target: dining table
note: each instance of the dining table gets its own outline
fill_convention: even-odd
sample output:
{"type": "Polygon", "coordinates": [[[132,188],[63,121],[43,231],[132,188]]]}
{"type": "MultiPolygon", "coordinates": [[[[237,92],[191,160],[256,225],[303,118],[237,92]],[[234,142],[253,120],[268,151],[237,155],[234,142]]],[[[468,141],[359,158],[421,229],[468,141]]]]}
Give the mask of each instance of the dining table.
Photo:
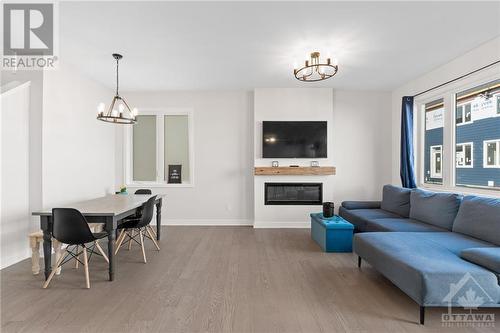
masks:
{"type": "MultiPolygon", "coordinates": [[[[115,277],[115,254],[114,248],[115,244],[117,227],[123,219],[135,214],[140,210],[143,204],[153,196],[149,194],[115,194],[83,201],[76,202],[69,204],[59,205],[32,212],[32,215],[40,217],[40,225],[43,235],[44,269],[45,279],[49,278],[52,268],[51,260],[52,250],[52,233],[53,229],[52,216],[52,208],[73,208],[79,210],[85,217],[89,223],[102,223],[107,234],[108,243],[109,273],[109,280],[113,281],[115,277]]],[[[157,195],[155,202],[156,210],[156,237],[159,242],[161,233],[161,214],[162,204],[164,197],[163,195],[157,195]]]]}

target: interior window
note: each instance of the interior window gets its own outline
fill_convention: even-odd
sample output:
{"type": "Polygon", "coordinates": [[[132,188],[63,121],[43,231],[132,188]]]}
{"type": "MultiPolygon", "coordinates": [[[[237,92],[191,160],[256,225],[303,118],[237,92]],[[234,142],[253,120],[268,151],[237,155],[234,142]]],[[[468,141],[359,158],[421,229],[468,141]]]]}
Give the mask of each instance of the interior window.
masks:
{"type": "Polygon", "coordinates": [[[500,189],[500,172],[498,172],[498,156],[500,148],[497,143],[500,133],[500,118],[498,114],[500,90],[500,79],[467,89],[456,94],[457,113],[455,131],[455,152],[456,156],[455,175],[455,185],[460,186],[490,188],[500,189]],[[462,118],[459,117],[459,112],[463,113],[462,118]]]}
{"type": "Polygon", "coordinates": [[[424,143],[425,147],[424,166],[425,169],[424,182],[430,184],[435,184],[442,185],[442,174],[443,158],[442,154],[443,140],[444,116],[445,109],[444,108],[444,99],[439,99],[424,105],[425,119],[425,132],[424,143]]]}
{"type": "Polygon", "coordinates": [[[137,122],[133,127],[133,181],[156,181],[156,116],[150,115],[139,115],[137,118],[137,122]]]}

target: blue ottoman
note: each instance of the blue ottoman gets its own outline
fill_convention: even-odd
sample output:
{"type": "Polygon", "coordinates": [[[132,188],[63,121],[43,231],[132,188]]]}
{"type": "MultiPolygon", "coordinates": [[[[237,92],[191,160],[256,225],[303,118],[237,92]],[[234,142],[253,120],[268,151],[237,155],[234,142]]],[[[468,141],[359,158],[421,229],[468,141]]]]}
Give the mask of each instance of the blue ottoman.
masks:
{"type": "Polygon", "coordinates": [[[322,213],[311,213],[311,236],[314,241],[320,245],[324,252],[352,252],[353,225],[345,220],[341,217],[336,215],[330,218],[324,218],[322,213]]]}

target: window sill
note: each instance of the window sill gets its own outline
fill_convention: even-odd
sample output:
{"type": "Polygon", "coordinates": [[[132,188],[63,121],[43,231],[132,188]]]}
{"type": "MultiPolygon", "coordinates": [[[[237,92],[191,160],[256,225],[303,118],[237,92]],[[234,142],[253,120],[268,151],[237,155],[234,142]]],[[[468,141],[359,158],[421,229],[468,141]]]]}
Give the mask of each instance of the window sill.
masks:
{"type": "Polygon", "coordinates": [[[144,182],[146,183],[128,183],[127,182],[126,187],[131,188],[193,188],[195,184],[191,183],[182,183],[178,184],[166,183],[148,183],[144,182]]]}

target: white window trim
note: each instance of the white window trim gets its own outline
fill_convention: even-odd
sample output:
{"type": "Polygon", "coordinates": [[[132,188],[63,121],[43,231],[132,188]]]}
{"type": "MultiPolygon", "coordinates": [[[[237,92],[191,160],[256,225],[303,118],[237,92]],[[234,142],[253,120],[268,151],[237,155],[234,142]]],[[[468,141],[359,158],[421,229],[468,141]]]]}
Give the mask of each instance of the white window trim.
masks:
{"type": "Polygon", "coordinates": [[[455,160],[455,140],[455,112],[446,112],[446,110],[454,110],[456,106],[456,92],[464,91],[472,87],[481,85],[498,79],[498,72],[500,69],[500,65],[496,65],[465,78],[449,84],[425,94],[419,96],[414,99],[414,116],[414,132],[415,160],[417,184],[418,187],[435,191],[453,192],[457,193],[489,196],[491,197],[500,198],[500,191],[495,188],[471,187],[456,186],[456,171],[454,162],[448,163],[455,160]],[[443,97],[444,104],[443,153],[443,163],[442,167],[443,175],[443,180],[442,184],[425,183],[425,165],[424,161],[425,151],[425,104],[432,102],[443,97]]]}
{"type": "Polygon", "coordinates": [[[443,175],[443,147],[444,146],[440,145],[429,146],[430,152],[430,178],[441,179],[442,179],[443,175]],[[435,166],[435,162],[433,158],[432,159],[433,154],[433,150],[439,147],[441,162],[440,160],[441,166],[441,173],[435,173],[434,171],[435,167],[433,167],[433,165],[435,166]]]}
{"type": "Polygon", "coordinates": [[[483,141],[483,168],[500,168],[500,138],[498,139],[487,140],[483,141]],[[497,151],[495,165],[487,165],[487,144],[492,142],[496,142],[496,153],[497,151]]]}
{"type": "Polygon", "coordinates": [[[156,146],[157,150],[156,155],[156,168],[157,172],[156,177],[156,181],[135,181],[132,179],[133,171],[133,147],[132,142],[133,130],[133,126],[126,126],[123,132],[123,159],[125,186],[130,187],[176,188],[194,187],[195,183],[194,156],[194,112],[192,108],[139,108],[139,115],[152,115],[157,116],[156,127],[156,146]],[[174,184],[167,183],[164,179],[164,126],[163,117],[167,115],[188,115],[188,132],[189,162],[190,180],[188,183],[174,184]]]}
{"type": "Polygon", "coordinates": [[[456,123],[456,126],[461,126],[473,123],[472,116],[471,114],[471,120],[467,121],[465,121],[465,105],[470,104],[472,103],[470,102],[466,102],[464,103],[458,104],[455,108],[455,122],[456,120],[456,115],[457,109],[458,107],[462,107],[462,118],[464,120],[460,123],[456,123]]]}
{"type": "MultiPolygon", "coordinates": [[[[455,146],[455,167],[458,168],[473,168],[474,166],[474,146],[473,142],[466,142],[464,143],[457,143],[455,146]],[[457,164],[456,159],[456,146],[461,146],[463,147],[464,157],[465,155],[465,147],[466,145],[470,145],[471,147],[471,165],[465,165],[461,166],[457,164]]],[[[465,160],[464,158],[464,162],[465,164],[465,160]]]]}

